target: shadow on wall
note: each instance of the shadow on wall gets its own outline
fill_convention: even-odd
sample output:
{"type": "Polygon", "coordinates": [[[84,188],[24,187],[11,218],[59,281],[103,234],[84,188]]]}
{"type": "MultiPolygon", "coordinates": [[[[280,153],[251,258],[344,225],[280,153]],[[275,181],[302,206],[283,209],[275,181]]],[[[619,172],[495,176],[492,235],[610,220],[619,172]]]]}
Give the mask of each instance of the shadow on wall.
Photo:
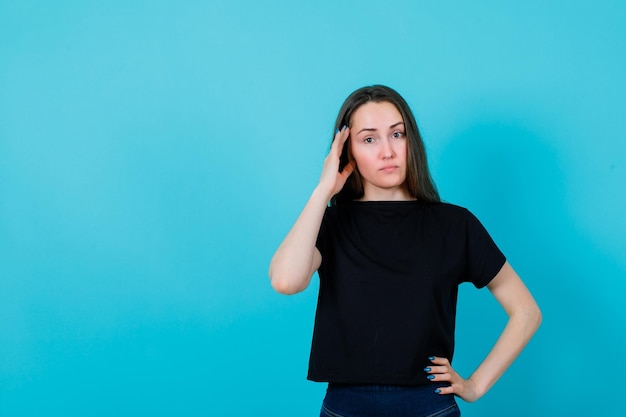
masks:
{"type": "MultiPolygon", "coordinates": [[[[550,145],[550,134],[541,133],[519,123],[499,120],[488,120],[476,124],[454,135],[438,157],[437,181],[445,200],[468,207],[479,217],[514,267],[530,288],[542,309],[544,320],[539,332],[519,359],[486,399],[464,407],[469,415],[495,416],[507,409],[507,416],[584,415],[602,414],[602,406],[608,412],[624,405],[592,401],[603,396],[615,380],[605,378],[605,372],[620,376],[626,372],[626,365],[618,358],[626,351],[624,295],[626,272],[617,260],[613,259],[579,229],[569,202],[581,197],[567,195],[568,173],[564,171],[559,157],[566,152],[550,145]]],[[[468,375],[494,341],[505,321],[504,315],[494,313],[499,310],[486,291],[475,291],[471,285],[463,285],[460,294],[457,334],[456,366],[472,365],[462,372],[468,375]]]]}

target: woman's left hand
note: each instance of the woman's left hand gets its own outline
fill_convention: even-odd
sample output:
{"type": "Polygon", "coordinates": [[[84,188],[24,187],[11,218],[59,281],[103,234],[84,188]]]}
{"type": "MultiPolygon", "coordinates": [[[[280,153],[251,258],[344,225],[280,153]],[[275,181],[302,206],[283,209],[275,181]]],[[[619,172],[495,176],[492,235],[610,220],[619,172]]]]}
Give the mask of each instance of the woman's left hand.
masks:
{"type": "Polygon", "coordinates": [[[438,388],[437,392],[442,395],[453,394],[468,402],[473,402],[480,398],[481,394],[479,393],[475,383],[470,379],[464,379],[453,369],[448,359],[440,357],[432,357],[428,359],[434,364],[425,369],[430,380],[434,382],[449,382],[451,386],[442,387],[438,388]]]}

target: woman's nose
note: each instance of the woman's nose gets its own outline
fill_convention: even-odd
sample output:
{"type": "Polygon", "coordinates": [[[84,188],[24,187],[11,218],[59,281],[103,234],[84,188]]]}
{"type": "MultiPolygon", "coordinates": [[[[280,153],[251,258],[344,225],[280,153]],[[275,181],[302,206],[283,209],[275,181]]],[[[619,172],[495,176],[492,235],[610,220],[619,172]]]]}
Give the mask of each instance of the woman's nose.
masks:
{"type": "Polygon", "coordinates": [[[394,153],[394,151],[389,139],[386,139],[382,141],[382,147],[381,149],[382,157],[386,159],[389,158],[393,157],[394,153]]]}

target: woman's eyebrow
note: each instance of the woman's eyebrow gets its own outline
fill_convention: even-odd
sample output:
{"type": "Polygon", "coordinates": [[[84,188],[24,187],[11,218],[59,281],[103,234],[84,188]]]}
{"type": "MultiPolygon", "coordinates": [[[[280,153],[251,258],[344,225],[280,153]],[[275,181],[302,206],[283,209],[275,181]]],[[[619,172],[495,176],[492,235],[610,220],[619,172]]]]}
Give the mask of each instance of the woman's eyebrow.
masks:
{"type": "MultiPolygon", "coordinates": [[[[375,128],[364,128],[357,132],[358,135],[359,133],[366,131],[371,131],[373,132],[379,130],[375,128]]],[[[404,123],[403,121],[399,121],[399,122],[393,124],[388,128],[393,128],[398,126],[400,125],[404,125],[404,123]]]]}

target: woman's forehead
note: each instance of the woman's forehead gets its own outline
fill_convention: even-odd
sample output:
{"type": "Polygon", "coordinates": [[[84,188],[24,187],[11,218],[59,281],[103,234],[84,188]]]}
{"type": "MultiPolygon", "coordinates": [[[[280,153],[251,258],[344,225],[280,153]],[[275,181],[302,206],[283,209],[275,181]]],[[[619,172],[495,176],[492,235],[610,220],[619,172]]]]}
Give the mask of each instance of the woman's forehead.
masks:
{"type": "Polygon", "coordinates": [[[350,123],[352,129],[357,128],[380,128],[393,126],[403,122],[403,119],[401,114],[394,104],[385,101],[381,102],[376,102],[370,101],[357,108],[352,115],[350,123]]]}

